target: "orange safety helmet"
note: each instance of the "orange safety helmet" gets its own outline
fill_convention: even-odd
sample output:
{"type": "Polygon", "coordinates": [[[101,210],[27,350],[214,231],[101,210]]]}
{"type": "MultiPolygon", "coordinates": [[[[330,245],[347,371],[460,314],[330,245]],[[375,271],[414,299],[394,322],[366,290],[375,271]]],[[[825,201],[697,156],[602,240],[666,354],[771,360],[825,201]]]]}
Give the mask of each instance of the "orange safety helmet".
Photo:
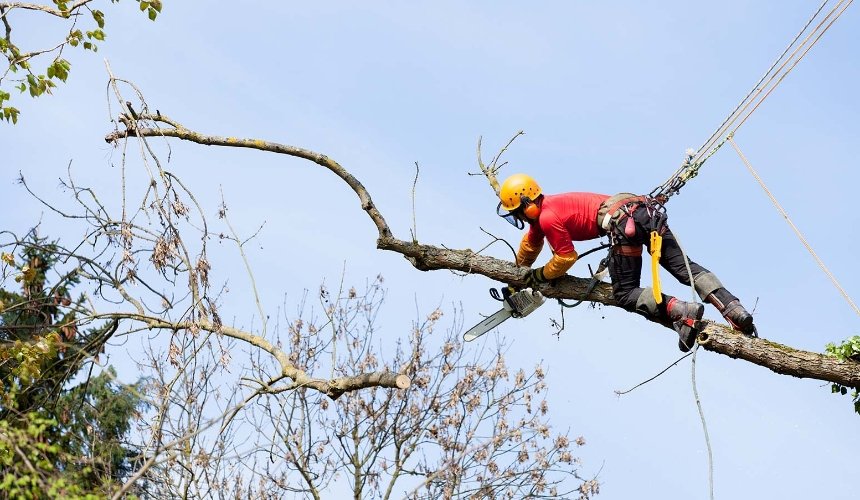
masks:
{"type": "Polygon", "coordinates": [[[524,213],[530,218],[535,218],[540,214],[540,209],[536,204],[532,203],[541,195],[542,191],[535,179],[526,174],[519,173],[509,176],[502,184],[499,194],[501,202],[501,208],[509,212],[516,210],[525,202],[524,213]]]}

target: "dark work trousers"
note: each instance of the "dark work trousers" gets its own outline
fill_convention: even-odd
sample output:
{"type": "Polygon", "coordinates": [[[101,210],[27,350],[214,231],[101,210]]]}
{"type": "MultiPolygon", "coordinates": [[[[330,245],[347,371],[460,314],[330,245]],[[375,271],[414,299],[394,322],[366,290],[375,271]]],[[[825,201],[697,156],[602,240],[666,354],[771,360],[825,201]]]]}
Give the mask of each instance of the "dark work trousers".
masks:
{"type": "MultiPolygon", "coordinates": [[[[632,210],[632,215],[635,226],[635,234],[628,236],[625,232],[628,216],[621,216],[611,231],[612,246],[608,268],[612,282],[613,296],[620,306],[628,310],[650,315],[644,310],[637,311],[637,302],[645,289],[640,286],[642,266],[642,245],[646,247],[649,252],[646,257],[650,258],[650,233],[654,228],[654,222],[646,205],[641,204],[632,210]]],[[[689,259],[689,271],[688,271],[683,254],[665,219],[661,229],[662,243],[660,265],[684,285],[690,285],[690,272],[694,277],[709,270],[689,259]]],[[[662,303],[658,307],[656,317],[663,320],[667,319],[666,305],[671,297],[664,295],[662,303]]]]}

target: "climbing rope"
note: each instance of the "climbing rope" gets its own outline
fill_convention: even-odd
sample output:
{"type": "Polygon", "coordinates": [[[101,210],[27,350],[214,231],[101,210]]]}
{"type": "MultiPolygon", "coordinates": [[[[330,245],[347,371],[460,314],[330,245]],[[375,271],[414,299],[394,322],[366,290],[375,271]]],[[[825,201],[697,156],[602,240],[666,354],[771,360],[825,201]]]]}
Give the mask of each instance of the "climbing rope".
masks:
{"type": "MultiPolygon", "coordinates": [[[[696,379],[696,354],[700,345],[697,341],[692,349],[691,368],[691,383],[694,397],[702,426],[708,457],[709,499],[714,500],[714,471],[713,452],[706,420],[700,397],[698,391],[696,379]]],[[[695,289],[695,280],[691,268],[689,259],[679,239],[674,235],[677,244],[683,257],[690,284],[690,289],[693,303],[698,303],[698,298],[695,289]]]]}
{"type": "Polygon", "coordinates": [[[854,0],[839,0],[799,44],[797,42],[819,16],[830,0],[824,0],[799,32],[743,99],[698,150],[688,150],[684,162],[664,183],[652,190],[650,196],[666,201],[690,180],[696,176],[704,163],[724,145],[729,135],[737,131],[750,116],[783,80],[854,0]]]}
{"type": "Polygon", "coordinates": [[[813,257],[822,270],[856,313],[860,316],[860,309],[840,284],[836,278],[830,271],[808,242],[797,226],[793,222],[785,210],[777,200],[757,172],[753,167],[734,140],[732,135],[729,135],[728,140],[732,145],[742,161],[779,212],[793,230],[804,246],[813,257]]]}

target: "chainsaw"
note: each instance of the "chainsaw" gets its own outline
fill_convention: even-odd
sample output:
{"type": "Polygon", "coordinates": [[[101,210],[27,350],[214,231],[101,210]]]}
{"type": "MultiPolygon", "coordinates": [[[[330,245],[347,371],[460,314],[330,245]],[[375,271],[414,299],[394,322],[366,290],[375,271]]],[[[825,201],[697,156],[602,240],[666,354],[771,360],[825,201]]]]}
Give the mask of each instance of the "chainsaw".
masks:
{"type": "Polygon", "coordinates": [[[544,303],[545,298],[539,291],[526,288],[513,293],[509,287],[501,288],[501,297],[496,289],[491,288],[490,293],[492,297],[503,302],[503,308],[483,320],[464,333],[463,338],[466,342],[473,341],[499,325],[510,317],[519,318],[524,317],[530,314],[544,303]]]}

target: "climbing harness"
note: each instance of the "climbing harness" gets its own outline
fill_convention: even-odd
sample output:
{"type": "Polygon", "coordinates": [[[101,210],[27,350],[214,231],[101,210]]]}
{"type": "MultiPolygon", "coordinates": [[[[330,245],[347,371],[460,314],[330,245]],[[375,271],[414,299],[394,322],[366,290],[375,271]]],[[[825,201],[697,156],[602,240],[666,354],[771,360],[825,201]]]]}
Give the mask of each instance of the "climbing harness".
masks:
{"type": "MultiPolygon", "coordinates": [[[[659,199],[651,196],[639,196],[626,193],[622,193],[608,198],[598,211],[598,218],[602,229],[609,234],[611,245],[620,247],[618,251],[624,251],[622,235],[626,238],[633,238],[636,234],[636,223],[633,216],[635,211],[642,207],[646,209],[649,220],[648,225],[644,229],[649,231],[649,251],[651,255],[652,289],[653,296],[657,304],[662,303],[662,296],[658,266],[661,257],[662,247],[662,236],[666,230],[666,222],[667,218],[665,206],[659,199]],[[620,220],[626,217],[623,229],[620,226],[620,220]]],[[[635,250],[636,255],[641,254],[641,247],[635,250]]]]}
{"type": "MultiPolygon", "coordinates": [[[[597,212],[597,222],[600,229],[605,233],[610,234],[610,230],[613,226],[622,216],[630,214],[630,206],[637,205],[646,202],[646,197],[637,195],[630,193],[620,193],[610,197],[602,203],[597,212]]],[[[628,229],[636,230],[632,226],[628,229]]]]}

